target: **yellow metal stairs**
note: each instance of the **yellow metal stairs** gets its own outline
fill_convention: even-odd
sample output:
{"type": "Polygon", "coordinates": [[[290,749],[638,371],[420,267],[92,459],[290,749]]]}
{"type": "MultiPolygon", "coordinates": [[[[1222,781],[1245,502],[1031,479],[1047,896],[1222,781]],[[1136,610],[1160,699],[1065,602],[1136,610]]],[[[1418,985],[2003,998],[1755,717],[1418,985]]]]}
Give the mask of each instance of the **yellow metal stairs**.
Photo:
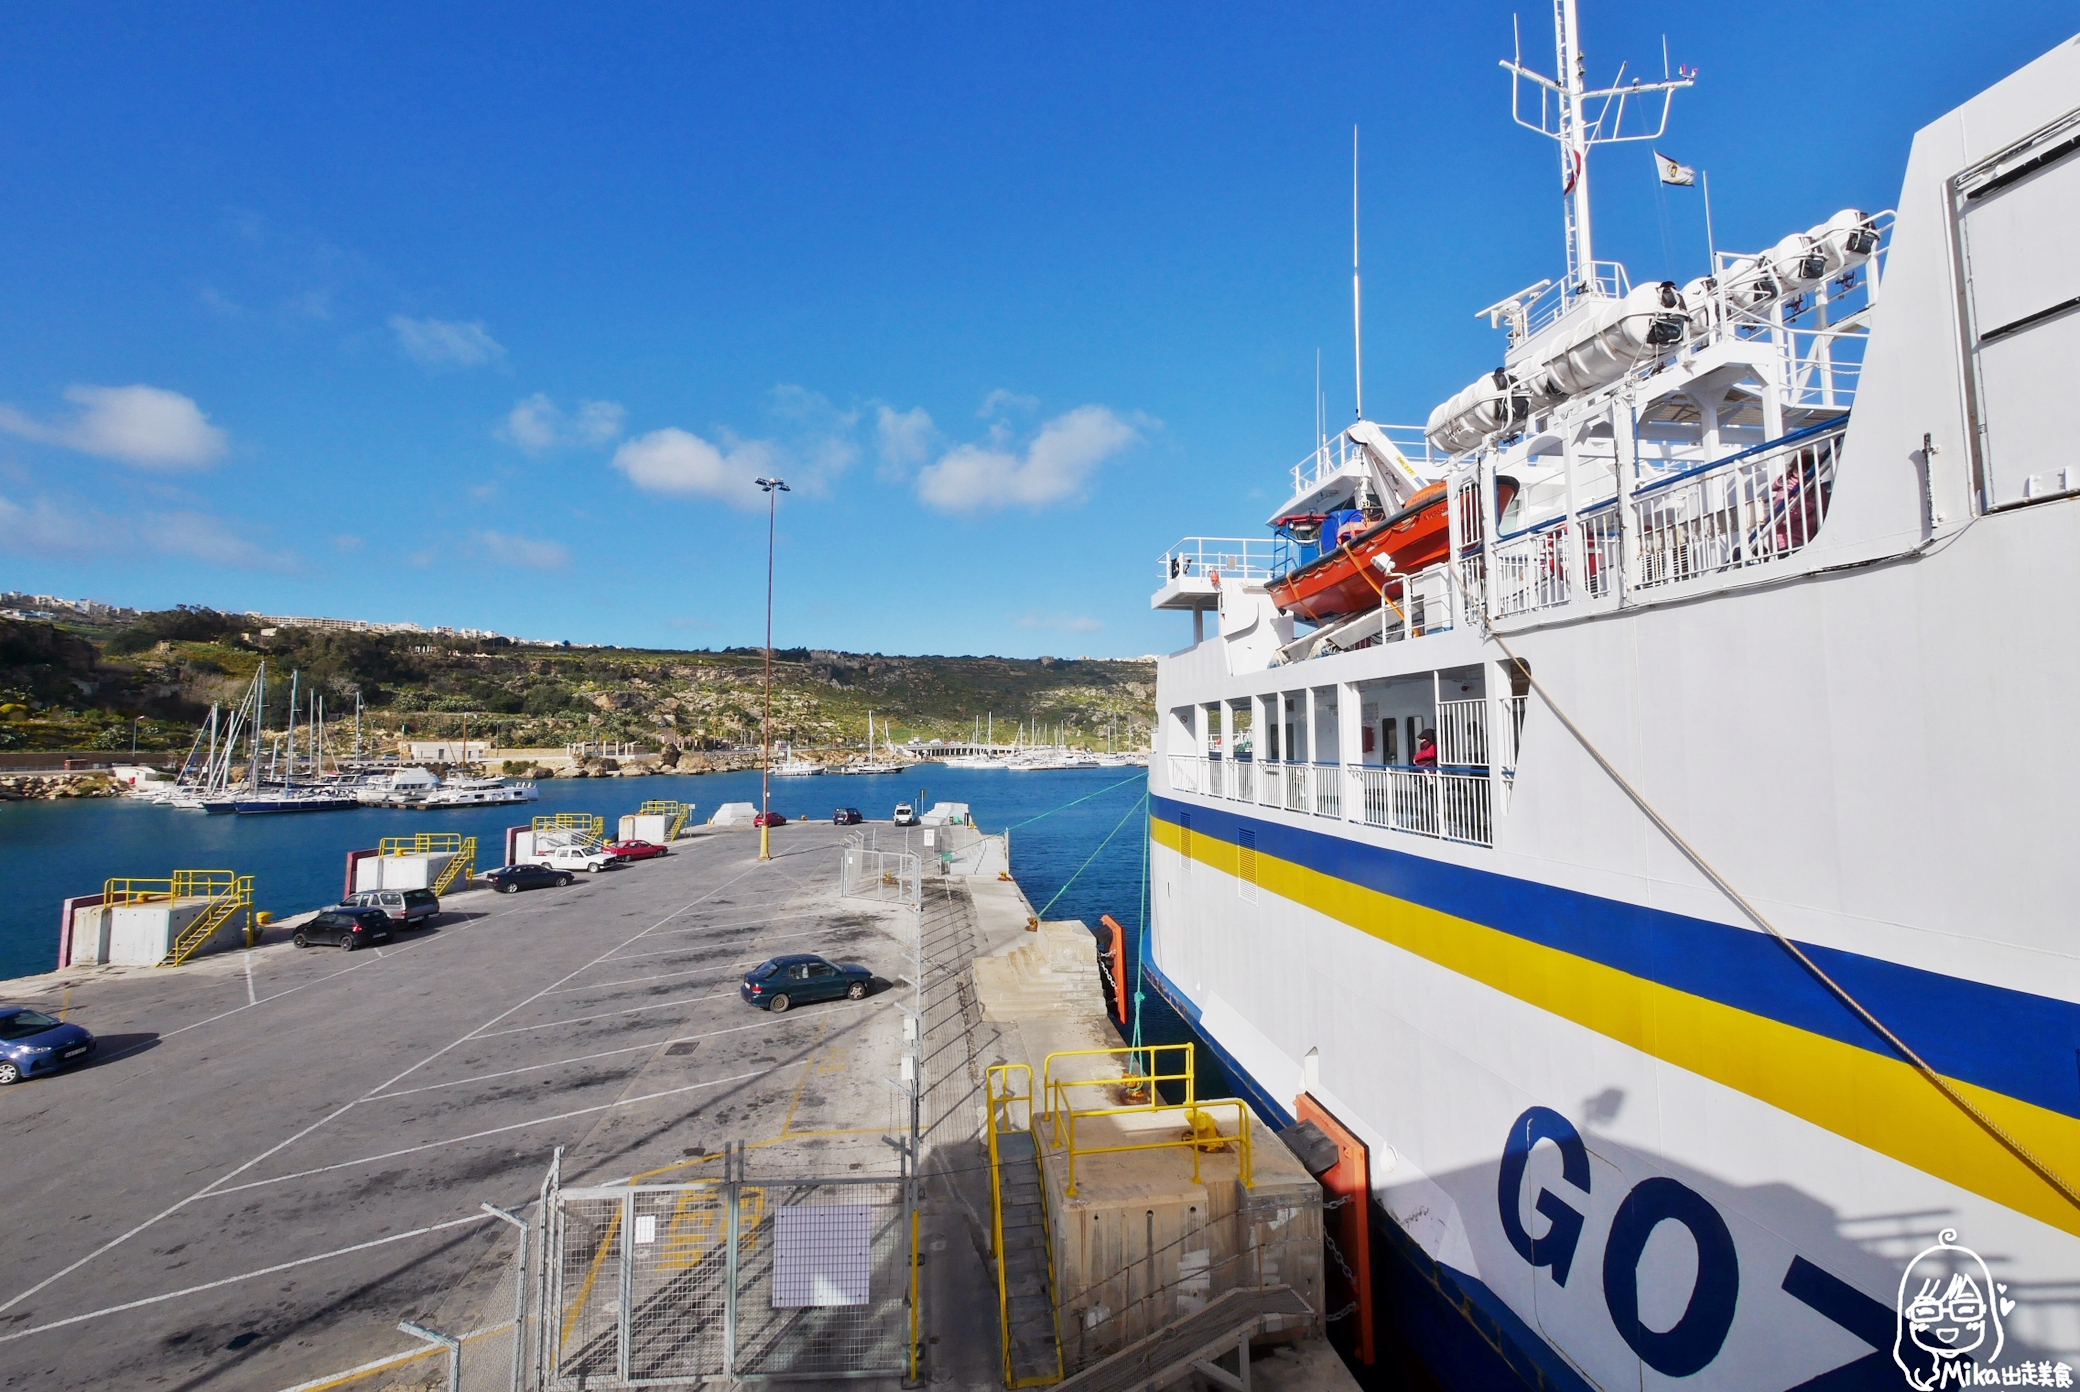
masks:
{"type": "Polygon", "coordinates": [[[445,893],[459,879],[466,890],[473,879],[477,842],[475,837],[449,832],[423,832],[409,836],[381,838],[378,849],[379,856],[398,856],[410,854],[449,854],[450,858],[446,866],[430,887],[436,895],[445,893]]]}
{"type": "Polygon", "coordinates": [[[179,932],[159,966],[178,966],[187,960],[242,909],[248,912],[247,932],[250,939],[253,877],[226,870],[180,870],[164,879],[110,878],[105,882],[102,903],[108,909],[158,902],[173,905],[183,900],[205,899],[201,913],[179,932]]]}
{"type": "Polygon", "coordinates": [[[653,800],[642,803],[638,810],[638,815],[663,815],[669,818],[664,838],[667,843],[676,840],[682,832],[693,809],[691,805],[675,800],[653,800]]]}

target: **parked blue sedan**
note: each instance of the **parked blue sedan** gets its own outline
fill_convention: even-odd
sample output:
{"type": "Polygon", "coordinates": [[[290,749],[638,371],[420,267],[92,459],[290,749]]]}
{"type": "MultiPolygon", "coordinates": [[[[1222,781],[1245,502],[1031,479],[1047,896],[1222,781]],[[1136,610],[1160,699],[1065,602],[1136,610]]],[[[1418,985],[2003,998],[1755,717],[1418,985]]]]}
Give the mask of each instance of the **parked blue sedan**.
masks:
{"type": "Polygon", "coordinates": [[[79,1026],[68,1024],[23,1006],[0,1005],[0,1087],[30,1076],[40,1076],[74,1064],[91,1055],[97,1045],[91,1033],[79,1026]]]}
{"type": "Polygon", "coordinates": [[[812,954],[797,954],[773,958],[748,971],[739,990],[743,1000],[773,1012],[783,1012],[805,1002],[843,997],[857,1001],[867,995],[873,977],[870,970],[857,964],[834,964],[812,954]]]}

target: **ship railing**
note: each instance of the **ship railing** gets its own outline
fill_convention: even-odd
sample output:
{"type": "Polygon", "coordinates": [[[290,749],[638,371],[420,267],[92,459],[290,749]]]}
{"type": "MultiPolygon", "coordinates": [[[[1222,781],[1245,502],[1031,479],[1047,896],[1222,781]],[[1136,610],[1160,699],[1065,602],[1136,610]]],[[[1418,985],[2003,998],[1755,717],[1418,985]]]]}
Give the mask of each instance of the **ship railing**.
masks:
{"type": "Polygon", "coordinates": [[[1635,489],[1622,512],[1617,498],[1607,498],[1583,508],[1573,520],[1552,517],[1461,555],[1461,579],[1468,594],[1478,594],[1485,576],[1490,615],[1503,619],[1612,595],[1622,579],[1628,591],[1645,590],[1775,562],[1796,553],[1814,538],[1828,515],[1843,423],[1832,420],[1720,460],[1675,472],[1635,489]]]}
{"type": "Polygon", "coordinates": [[[1284,784],[1282,767],[1277,761],[1256,761],[1254,777],[1255,795],[1251,800],[1266,808],[1279,809],[1283,808],[1283,796],[1284,784]]]}
{"type": "Polygon", "coordinates": [[[1839,427],[1831,424],[1789,446],[1681,473],[1641,489],[1631,501],[1639,542],[1635,588],[1647,588],[1776,561],[1803,548],[1820,530],[1829,506],[1841,437],[1839,427]]]}
{"type": "Polygon", "coordinates": [[[1444,840],[1480,845],[1493,845],[1492,801],[1489,772],[1485,768],[1455,767],[1435,770],[1381,766],[1348,765],[1347,772],[1360,820],[1367,825],[1444,840]]]}
{"type": "Polygon", "coordinates": [[[1305,813],[1309,807],[1308,795],[1309,791],[1308,769],[1304,764],[1286,763],[1282,769],[1283,798],[1281,803],[1286,811],[1305,813]]]}
{"type": "Polygon", "coordinates": [[[1486,728],[1486,702],[1482,697],[1437,702],[1438,758],[1444,764],[1485,766],[1488,762],[1486,728]]]}
{"type": "Polygon", "coordinates": [[[1215,575],[1231,580],[1266,582],[1287,571],[1290,544],[1278,538],[1185,537],[1163,553],[1159,559],[1159,575],[1166,581],[1215,575]]]}
{"type": "Polygon", "coordinates": [[[1255,766],[1253,762],[1242,760],[1230,760],[1226,762],[1228,784],[1227,795],[1230,799],[1248,802],[1255,802],[1255,766]]]}
{"type": "Polygon", "coordinates": [[[1203,757],[1172,755],[1169,759],[1170,780],[1172,791],[1195,794],[1205,791],[1207,781],[1204,775],[1207,762],[1203,757]]]}
{"type": "Polygon", "coordinates": [[[1591,261],[1585,274],[1578,283],[1565,280],[1550,283],[1520,307],[1523,338],[1534,336],[1564,316],[1576,303],[1585,298],[1623,299],[1630,291],[1629,278],[1623,264],[1615,261],[1591,261]]]}
{"type": "Polygon", "coordinates": [[[1343,803],[1342,792],[1343,774],[1340,766],[1332,763],[1316,763],[1305,770],[1310,787],[1309,804],[1315,815],[1341,820],[1343,803]]]}
{"type": "MultiPolygon", "coordinates": [[[[1296,498],[1364,460],[1362,453],[1354,447],[1346,434],[1339,432],[1336,436],[1324,439],[1315,450],[1292,467],[1293,494],[1296,498]]],[[[1440,471],[1446,461],[1432,446],[1423,427],[1418,425],[1374,423],[1391,442],[1412,462],[1420,462],[1440,471]]]]}

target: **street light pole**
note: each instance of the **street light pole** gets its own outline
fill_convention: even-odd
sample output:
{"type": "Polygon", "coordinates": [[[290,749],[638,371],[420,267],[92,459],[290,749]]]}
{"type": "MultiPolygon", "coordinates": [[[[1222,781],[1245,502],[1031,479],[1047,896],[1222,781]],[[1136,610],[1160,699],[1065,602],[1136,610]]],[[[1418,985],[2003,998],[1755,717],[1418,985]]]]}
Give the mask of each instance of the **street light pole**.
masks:
{"type": "Polygon", "coordinates": [[[754,481],[769,497],[768,593],[767,598],[764,685],[764,712],[762,742],[762,791],[760,825],[760,861],[770,860],[770,777],[772,648],[772,618],[774,575],[774,554],[777,508],[777,493],[791,491],[781,479],[760,477],[754,481]]]}

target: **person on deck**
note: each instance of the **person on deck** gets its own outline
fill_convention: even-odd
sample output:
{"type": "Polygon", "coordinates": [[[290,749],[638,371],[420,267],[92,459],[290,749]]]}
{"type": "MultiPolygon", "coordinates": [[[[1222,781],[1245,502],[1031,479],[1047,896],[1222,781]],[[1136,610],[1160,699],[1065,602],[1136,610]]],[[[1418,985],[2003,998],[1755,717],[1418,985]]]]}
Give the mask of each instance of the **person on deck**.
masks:
{"type": "Polygon", "coordinates": [[[1435,730],[1425,729],[1419,736],[1413,759],[1413,765],[1419,769],[1436,769],[1438,758],[1435,730]]]}

